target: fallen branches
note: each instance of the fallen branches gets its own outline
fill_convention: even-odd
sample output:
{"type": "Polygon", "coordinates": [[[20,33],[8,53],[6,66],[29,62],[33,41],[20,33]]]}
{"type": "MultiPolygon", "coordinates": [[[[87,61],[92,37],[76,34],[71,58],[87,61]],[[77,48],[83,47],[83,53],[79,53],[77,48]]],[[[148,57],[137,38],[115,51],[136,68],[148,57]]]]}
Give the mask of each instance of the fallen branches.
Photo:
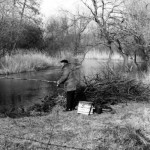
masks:
{"type": "Polygon", "coordinates": [[[150,90],[149,86],[142,83],[143,82],[136,81],[136,79],[129,78],[131,77],[129,76],[125,76],[120,72],[121,73],[112,71],[114,70],[109,70],[107,69],[101,73],[94,76],[90,79],[89,79],[85,77],[84,80],[85,85],[84,88],[84,92],[88,100],[92,101],[96,104],[115,104],[120,102],[135,101],[137,102],[142,101],[148,101],[150,96],[150,90]]]}

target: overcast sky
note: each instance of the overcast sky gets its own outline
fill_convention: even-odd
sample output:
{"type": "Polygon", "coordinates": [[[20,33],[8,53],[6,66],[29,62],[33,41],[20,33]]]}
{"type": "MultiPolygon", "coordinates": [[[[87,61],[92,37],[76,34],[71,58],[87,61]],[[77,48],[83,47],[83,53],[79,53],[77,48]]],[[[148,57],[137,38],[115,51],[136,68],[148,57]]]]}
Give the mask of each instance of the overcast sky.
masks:
{"type": "Polygon", "coordinates": [[[41,7],[41,11],[43,15],[44,13],[44,15],[47,20],[48,17],[53,15],[57,15],[59,10],[62,9],[66,9],[70,11],[75,10],[75,9],[79,4],[80,0],[42,0],[41,7]]]}

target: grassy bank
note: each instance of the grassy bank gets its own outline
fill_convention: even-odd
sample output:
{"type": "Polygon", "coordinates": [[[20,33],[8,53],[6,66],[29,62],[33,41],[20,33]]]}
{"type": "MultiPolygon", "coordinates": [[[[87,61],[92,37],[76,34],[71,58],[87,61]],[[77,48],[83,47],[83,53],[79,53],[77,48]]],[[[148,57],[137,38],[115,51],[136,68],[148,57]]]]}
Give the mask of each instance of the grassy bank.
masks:
{"type": "Polygon", "coordinates": [[[1,59],[0,66],[1,66],[0,70],[0,74],[5,74],[18,73],[22,72],[33,71],[43,69],[45,69],[51,66],[57,66],[58,64],[59,58],[55,57],[55,58],[48,55],[49,54],[38,52],[28,52],[26,53],[19,53],[12,55],[11,56],[7,55],[1,59]]]}
{"type": "MultiPolygon", "coordinates": [[[[84,90],[86,89],[85,93],[89,101],[93,101],[97,104],[102,104],[100,103],[103,99],[105,103],[110,103],[112,99],[114,103],[109,105],[114,110],[110,112],[104,109],[102,114],[95,114],[88,116],[80,114],[77,114],[77,110],[69,112],[63,112],[64,98],[62,103],[58,98],[60,105],[56,104],[50,103],[50,106],[53,105],[52,110],[45,113],[39,111],[31,110],[29,116],[31,117],[23,117],[19,116],[14,119],[10,118],[12,116],[1,118],[5,116],[1,116],[0,121],[0,149],[23,150],[37,149],[42,150],[42,149],[51,150],[150,150],[150,128],[150,116],[149,91],[149,87],[145,86],[141,81],[131,79],[130,73],[123,74],[119,65],[119,67],[113,68],[109,68],[101,70],[100,74],[95,75],[91,78],[86,77],[84,81],[84,90]]],[[[46,102],[46,105],[42,105],[42,109],[48,108],[50,108],[46,102]]],[[[78,100],[82,100],[80,96],[78,100]]],[[[47,57],[43,58],[46,60],[47,57]]]]}
{"type": "MultiPolygon", "coordinates": [[[[73,54],[71,52],[65,51],[57,53],[55,56],[50,56],[46,53],[39,52],[35,51],[28,51],[24,53],[22,50],[18,51],[18,52],[11,55],[5,55],[2,59],[1,57],[0,66],[0,74],[7,74],[25,72],[30,71],[34,71],[38,70],[45,69],[51,66],[58,66],[59,64],[59,60],[65,58],[69,58],[67,59],[74,58],[73,54]]],[[[108,59],[108,54],[103,52],[103,53],[100,52],[96,50],[92,50],[88,52],[85,57],[87,59],[108,59]]],[[[119,54],[114,54],[112,58],[113,59],[120,60],[122,59],[119,54]]],[[[79,59],[79,62],[82,61],[83,57],[82,55],[79,55],[75,57],[79,59]]]]}
{"type": "Polygon", "coordinates": [[[59,61],[62,59],[69,59],[69,60],[74,62],[74,58],[81,58],[82,60],[82,56],[80,56],[74,57],[72,53],[67,51],[62,51],[57,53],[56,55],[52,56],[51,56],[45,52],[46,53],[39,52],[34,50],[32,51],[28,51],[24,52],[21,50],[18,51],[11,55],[5,55],[2,59],[1,57],[0,64],[0,74],[5,74],[18,73],[22,72],[35,71],[45,69],[52,66],[58,66],[60,65],[59,61]]]}
{"type": "MultiPolygon", "coordinates": [[[[54,102],[59,101],[57,105],[50,100],[50,105],[47,103],[41,107],[39,111],[36,111],[36,109],[31,109],[29,117],[23,117],[19,116],[14,119],[12,119],[10,114],[8,118],[0,118],[0,148],[2,149],[21,150],[19,149],[27,150],[31,149],[40,150],[44,149],[51,150],[130,150],[149,150],[150,146],[149,125],[150,127],[150,115],[149,92],[147,88],[141,82],[139,85],[138,81],[132,82],[128,76],[123,77],[119,72],[110,70],[106,70],[101,74],[95,76],[89,80],[85,79],[86,86],[86,90],[85,94],[92,101],[98,103],[102,100],[109,103],[112,100],[114,100],[115,104],[108,105],[113,109],[113,111],[103,108],[103,113],[99,114],[94,114],[89,116],[80,114],[78,114],[76,110],[69,112],[63,112],[64,109],[63,106],[65,102],[64,98],[54,99],[53,98],[54,102]],[[50,107],[48,106],[54,106],[51,111],[47,111],[50,107]],[[46,112],[41,111],[41,109],[44,110],[46,109],[46,112]],[[124,103],[121,103],[123,99],[124,103]]],[[[81,97],[78,98],[81,100],[81,97]]]]}
{"type": "MultiPolygon", "coordinates": [[[[73,60],[74,62],[74,59],[78,60],[79,63],[83,61],[85,59],[102,60],[107,61],[109,57],[109,54],[110,53],[102,51],[104,52],[99,51],[96,49],[91,49],[85,56],[82,54],[76,55],[78,56],[73,56],[73,54],[71,52],[67,51],[61,51],[57,53],[53,56],[51,56],[46,53],[39,52],[34,50],[30,51],[26,50],[20,50],[11,55],[5,55],[0,61],[0,74],[7,74],[25,72],[30,71],[34,71],[38,70],[45,69],[51,66],[58,66],[60,60],[66,58],[72,61],[73,60]]],[[[116,62],[123,62],[123,60],[122,56],[117,53],[114,53],[112,56],[112,63],[113,61],[116,65],[116,62]]]]}
{"type": "Polygon", "coordinates": [[[40,150],[44,149],[57,150],[72,150],[76,149],[81,150],[123,150],[127,149],[134,150],[148,150],[149,146],[149,142],[150,112],[150,104],[145,103],[128,103],[128,105],[120,104],[112,106],[115,110],[115,115],[108,112],[104,112],[100,115],[96,114],[88,116],[79,114],[75,111],[69,112],[62,112],[62,107],[55,107],[52,112],[52,113],[46,116],[38,117],[28,117],[17,119],[6,118],[0,119],[0,145],[1,149],[5,149],[18,150],[22,149],[26,150],[33,149],[40,150]]]}

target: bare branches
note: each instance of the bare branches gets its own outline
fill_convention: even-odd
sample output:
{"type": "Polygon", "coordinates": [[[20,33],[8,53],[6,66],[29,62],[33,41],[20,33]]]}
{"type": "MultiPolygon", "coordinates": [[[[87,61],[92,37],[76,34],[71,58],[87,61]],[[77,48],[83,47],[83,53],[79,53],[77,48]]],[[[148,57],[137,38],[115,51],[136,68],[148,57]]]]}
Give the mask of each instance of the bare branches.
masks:
{"type": "Polygon", "coordinates": [[[27,0],[24,0],[24,1],[21,14],[20,24],[21,24],[23,17],[25,9],[25,5],[26,7],[27,0]]]}
{"type": "MultiPolygon", "coordinates": [[[[107,21],[110,17],[112,15],[115,13],[119,14],[118,15],[123,15],[119,12],[121,11],[115,11],[115,8],[117,8],[123,3],[121,2],[118,4],[113,6],[109,12],[107,16],[107,20],[106,18],[107,21]]],[[[117,16],[117,17],[118,17],[119,16],[117,16]]]]}
{"type": "Polygon", "coordinates": [[[95,12],[94,14],[97,16],[97,11],[98,9],[96,0],[92,0],[95,12]]]}
{"type": "Polygon", "coordinates": [[[119,2],[117,1],[119,0],[115,0],[115,2],[114,2],[107,0],[109,1],[100,0],[101,3],[98,7],[98,1],[94,0],[91,0],[91,1],[93,5],[91,7],[87,2],[87,1],[80,0],[83,2],[83,3],[91,12],[95,21],[101,29],[105,32],[107,31],[107,27],[108,27],[110,22],[113,22],[113,18],[121,17],[122,14],[121,14],[119,10],[121,6],[122,3],[123,5],[123,1],[119,2]]]}
{"type": "Polygon", "coordinates": [[[142,101],[146,100],[147,101],[150,94],[149,95],[150,90],[148,86],[146,86],[140,82],[138,82],[132,79],[128,76],[127,77],[123,76],[122,71],[121,72],[120,68],[114,67],[112,68],[108,66],[106,66],[101,72],[101,73],[96,75],[91,79],[89,80],[85,79],[86,86],[84,91],[86,95],[89,99],[95,103],[95,105],[102,104],[100,105],[106,104],[122,102],[133,101],[142,101]]]}
{"type": "Polygon", "coordinates": [[[4,1],[0,0],[0,29],[1,27],[0,34],[1,35],[0,37],[2,42],[1,42],[0,46],[0,50],[3,50],[1,49],[6,48],[9,53],[15,48],[17,44],[16,43],[18,42],[24,27],[22,23],[24,20],[24,24],[29,24],[29,22],[35,25],[39,24],[39,18],[41,16],[37,16],[37,12],[35,15],[35,9],[33,9],[33,7],[38,9],[37,0],[6,0],[4,1]],[[31,2],[33,2],[33,5],[31,5],[31,2]],[[38,21],[38,22],[33,21],[35,20],[38,21]]]}
{"type": "MultiPolygon", "coordinates": [[[[90,6],[83,0],[80,1],[91,11],[91,13],[95,16],[94,12],[90,6]]],[[[87,1],[88,0],[86,0],[86,1],[87,1]]]]}
{"type": "Polygon", "coordinates": [[[104,14],[105,12],[105,5],[104,0],[102,0],[102,13],[101,17],[102,17],[103,26],[105,26],[104,14]]]}
{"type": "Polygon", "coordinates": [[[38,9],[35,7],[27,3],[27,0],[23,1],[25,2],[18,1],[18,4],[21,4],[23,7],[24,9],[25,7],[31,10],[36,13],[39,13],[38,9]]]}

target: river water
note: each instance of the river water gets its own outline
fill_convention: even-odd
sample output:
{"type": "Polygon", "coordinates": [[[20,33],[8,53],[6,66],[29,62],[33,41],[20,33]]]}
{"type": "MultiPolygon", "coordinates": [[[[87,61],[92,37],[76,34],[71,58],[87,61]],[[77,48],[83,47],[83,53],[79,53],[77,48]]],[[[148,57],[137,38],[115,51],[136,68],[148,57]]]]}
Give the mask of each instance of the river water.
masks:
{"type": "MultiPolygon", "coordinates": [[[[51,94],[55,91],[61,91],[64,89],[59,89],[56,87],[56,83],[49,83],[37,81],[25,80],[5,79],[0,79],[0,108],[16,106],[16,105],[19,106],[19,105],[26,106],[32,105],[33,103],[37,103],[41,101],[44,97],[51,94]]],[[[36,79],[44,80],[55,81],[59,79],[60,75],[60,68],[52,68],[44,71],[34,72],[24,73],[9,75],[9,77],[19,78],[36,79]]],[[[84,60],[82,67],[81,66],[81,71],[82,73],[87,75],[94,74],[99,71],[103,64],[106,64],[106,60],[104,61],[90,60],[86,60],[85,62],[84,60]]]]}
{"type": "MultiPolygon", "coordinates": [[[[4,79],[0,79],[0,104],[1,108],[8,107],[16,106],[17,105],[28,106],[41,101],[44,97],[52,93],[57,90],[56,85],[55,83],[50,83],[38,81],[26,80],[5,79],[4,79]]],[[[55,81],[59,78],[60,74],[60,69],[53,68],[48,70],[36,72],[23,73],[10,75],[8,77],[18,78],[37,79],[44,80],[55,81]]]]}

